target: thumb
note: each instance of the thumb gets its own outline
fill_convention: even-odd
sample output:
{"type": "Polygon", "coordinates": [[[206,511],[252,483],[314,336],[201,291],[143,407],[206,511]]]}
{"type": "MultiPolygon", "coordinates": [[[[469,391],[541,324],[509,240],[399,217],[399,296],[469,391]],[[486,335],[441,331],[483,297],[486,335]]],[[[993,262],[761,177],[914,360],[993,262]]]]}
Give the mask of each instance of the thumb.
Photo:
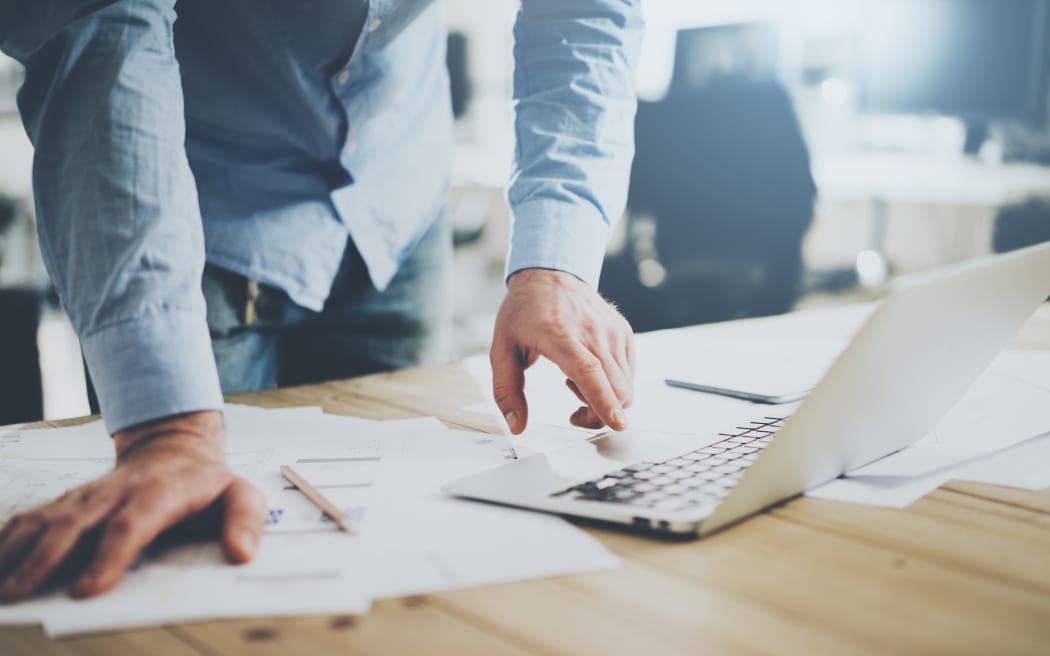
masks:
{"type": "Polygon", "coordinates": [[[503,414],[512,433],[519,434],[526,428],[528,411],[524,391],[524,367],[513,343],[505,340],[495,340],[490,351],[493,382],[493,394],[495,401],[503,414]]]}
{"type": "Polygon", "coordinates": [[[224,514],[222,536],[223,549],[228,559],[234,563],[244,563],[250,561],[256,550],[265,528],[267,506],[264,495],[246,480],[237,477],[224,492],[223,497],[224,514]]]}

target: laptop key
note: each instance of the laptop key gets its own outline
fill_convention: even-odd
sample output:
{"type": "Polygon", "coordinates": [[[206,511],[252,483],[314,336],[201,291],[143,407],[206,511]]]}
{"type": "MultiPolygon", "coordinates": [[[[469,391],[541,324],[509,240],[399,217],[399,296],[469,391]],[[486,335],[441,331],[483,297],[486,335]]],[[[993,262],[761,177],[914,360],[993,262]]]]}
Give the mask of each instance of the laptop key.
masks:
{"type": "Polygon", "coordinates": [[[660,476],[656,473],[650,470],[644,470],[642,471],[635,472],[633,478],[639,480],[645,481],[654,479],[660,476]]]}
{"type": "Polygon", "coordinates": [[[712,445],[699,450],[696,453],[711,455],[717,455],[726,451],[727,449],[723,447],[712,445]]]}
{"type": "Polygon", "coordinates": [[[727,455],[730,454],[749,455],[747,454],[757,453],[760,449],[756,448],[752,446],[739,446],[729,451],[727,455]]]}
{"type": "Polygon", "coordinates": [[[704,463],[695,463],[682,468],[683,470],[688,472],[697,473],[708,471],[711,467],[711,465],[704,463]]]}

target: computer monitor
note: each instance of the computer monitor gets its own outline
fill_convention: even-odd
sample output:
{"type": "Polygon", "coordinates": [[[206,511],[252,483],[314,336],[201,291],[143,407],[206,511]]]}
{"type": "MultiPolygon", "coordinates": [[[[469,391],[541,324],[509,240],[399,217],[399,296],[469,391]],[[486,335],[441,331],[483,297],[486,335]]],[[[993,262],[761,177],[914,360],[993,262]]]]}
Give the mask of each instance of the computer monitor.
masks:
{"type": "Polygon", "coordinates": [[[764,80],[774,78],[777,72],[777,56],[778,36],[774,24],[766,22],[751,22],[684,29],[677,32],[675,59],[671,88],[672,92],[690,91],[702,86],[717,78],[764,80]]]}
{"type": "Polygon", "coordinates": [[[874,113],[938,114],[961,117],[968,126],[966,152],[976,152],[983,141],[990,121],[1020,121],[1031,124],[1044,124],[1046,117],[1047,87],[1050,76],[1050,0],[867,0],[863,9],[860,96],[861,110],[874,113]]]}

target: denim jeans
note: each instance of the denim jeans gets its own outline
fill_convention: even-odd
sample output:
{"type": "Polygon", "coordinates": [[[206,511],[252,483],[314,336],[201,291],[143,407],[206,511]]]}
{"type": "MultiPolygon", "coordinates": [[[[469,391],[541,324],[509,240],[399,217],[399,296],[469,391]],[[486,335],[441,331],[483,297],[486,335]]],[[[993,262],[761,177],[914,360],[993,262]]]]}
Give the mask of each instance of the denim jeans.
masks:
{"type": "Polygon", "coordinates": [[[348,245],[330,295],[321,313],[298,307],[280,289],[258,285],[237,274],[210,265],[204,270],[203,285],[212,344],[223,392],[228,394],[311,383],[446,361],[451,320],[451,235],[443,215],[429,228],[385,291],[379,292],[372,285],[362,258],[351,241],[348,245]]]}

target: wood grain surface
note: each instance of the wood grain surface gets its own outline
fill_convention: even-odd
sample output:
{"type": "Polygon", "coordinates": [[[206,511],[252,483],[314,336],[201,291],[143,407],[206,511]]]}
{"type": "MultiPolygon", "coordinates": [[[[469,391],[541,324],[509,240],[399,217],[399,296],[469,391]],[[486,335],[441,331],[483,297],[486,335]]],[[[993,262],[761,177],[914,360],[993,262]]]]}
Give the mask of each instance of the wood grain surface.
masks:
{"type": "MultiPolygon", "coordinates": [[[[614,571],[514,583],[378,602],[367,616],[205,622],[60,640],[46,640],[39,627],[0,627],[0,654],[155,654],[159,655],[272,654],[829,654],[1050,654],[1050,490],[1035,492],[953,481],[902,511],[803,498],[794,500],[706,540],[666,540],[585,524],[579,524],[625,560],[624,567],[614,571]]],[[[453,427],[493,432],[495,420],[467,409],[485,396],[460,364],[239,396],[236,401],[270,407],[320,405],[329,412],[382,420],[434,414],[453,427]]],[[[1014,341],[1012,348],[1050,351],[1050,305],[1043,306],[1014,341]]]]}

